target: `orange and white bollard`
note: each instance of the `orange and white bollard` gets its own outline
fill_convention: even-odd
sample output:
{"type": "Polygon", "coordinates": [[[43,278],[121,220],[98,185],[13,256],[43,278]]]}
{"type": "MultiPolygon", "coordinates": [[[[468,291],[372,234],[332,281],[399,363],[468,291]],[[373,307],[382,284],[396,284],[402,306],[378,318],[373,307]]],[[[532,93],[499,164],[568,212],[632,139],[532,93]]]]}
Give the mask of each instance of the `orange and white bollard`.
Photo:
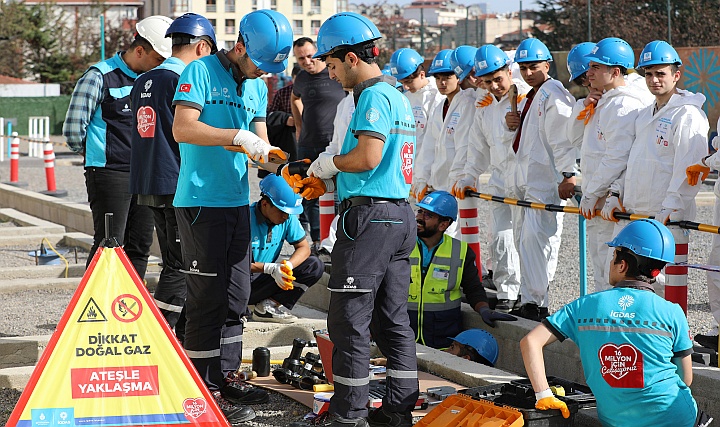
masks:
{"type": "Polygon", "coordinates": [[[478,210],[475,202],[475,198],[467,197],[458,201],[459,215],[460,239],[468,244],[468,245],[474,252],[476,256],[476,262],[480,278],[482,281],[482,261],[479,237],[479,231],[478,210]]]}
{"type": "Polygon", "coordinates": [[[320,234],[321,240],[326,239],[329,235],[331,224],[335,215],[334,202],[334,192],[328,192],[319,197],[319,212],[320,234]]]}
{"type": "Polygon", "coordinates": [[[688,258],[689,236],[689,231],[676,226],[668,226],[675,240],[675,253],[674,264],[667,264],[665,268],[665,300],[679,304],[683,310],[687,315],[688,291],[687,283],[688,279],[688,267],[675,265],[679,263],[687,263],[688,258]]]}
{"type": "Polygon", "coordinates": [[[19,179],[19,174],[20,140],[17,132],[13,132],[12,135],[10,155],[10,181],[4,183],[6,184],[18,187],[26,187],[28,183],[20,182],[19,179]]]}
{"type": "Polygon", "coordinates": [[[45,142],[43,154],[47,186],[47,190],[40,193],[57,197],[63,197],[67,196],[67,191],[61,190],[58,191],[56,186],[55,171],[55,156],[53,146],[51,142],[45,142]]]}

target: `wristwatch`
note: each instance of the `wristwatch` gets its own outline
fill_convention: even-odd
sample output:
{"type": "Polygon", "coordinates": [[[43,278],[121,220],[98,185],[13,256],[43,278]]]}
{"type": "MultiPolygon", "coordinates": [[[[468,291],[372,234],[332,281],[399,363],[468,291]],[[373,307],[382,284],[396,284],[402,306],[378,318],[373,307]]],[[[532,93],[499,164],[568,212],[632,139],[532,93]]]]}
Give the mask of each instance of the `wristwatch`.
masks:
{"type": "Polygon", "coordinates": [[[576,177],[574,176],[577,175],[573,172],[562,172],[563,177],[567,179],[568,178],[576,177]]]}

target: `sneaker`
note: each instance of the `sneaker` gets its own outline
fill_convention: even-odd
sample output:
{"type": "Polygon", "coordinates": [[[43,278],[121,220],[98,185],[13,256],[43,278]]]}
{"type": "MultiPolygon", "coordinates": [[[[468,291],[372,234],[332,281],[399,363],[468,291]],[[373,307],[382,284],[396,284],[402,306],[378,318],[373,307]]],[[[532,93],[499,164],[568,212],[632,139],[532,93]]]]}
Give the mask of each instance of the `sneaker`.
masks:
{"type": "Polygon", "coordinates": [[[711,349],[718,351],[718,335],[710,335],[698,334],[694,336],[694,340],[703,347],[711,349]]]}
{"type": "Polygon", "coordinates": [[[408,413],[404,414],[392,412],[386,412],[382,406],[379,408],[371,409],[369,414],[368,421],[370,427],[408,427],[412,426],[412,414],[408,413]]]}
{"type": "Polygon", "coordinates": [[[313,426],[320,427],[369,427],[368,422],[363,418],[344,418],[326,411],[320,415],[312,418],[307,418],[300,421],[291,423],[288,427],[309,427],[313,426]]]}
{"type": "Polygon", "coordinates": [[[256,304],[253,310],[253,318],[258,321],[277,323],[283,323],[285,324],[292,323],[297,320],[297,317],[281,308],[281,305],[269,299],[266,299],[256,304]]]}
{"type": "Polygon", "coordinates": [[[225,399],[219,390],[211,392],[214,398],[227,420],[232,425],[236,425],[253,419],[257,416],[252,408],[245,406],[237,405],[225,399]]]}
{"type": "Polygon", "coordinates": [[[265,390],[252,386],[244,381],[240,380],[235,372],[231,372],[225,379],[226,384],[221,390],[223,396],[227,399],[234,403],[242,405],[257,404],[267,403],[269,400],[269,395],[265,390]]]}
{"type": "Polygon", "coordinates": [[[519,316],[527,319],[539,322],[543,319],[549,316],[549,310],[545,307],[539,307],[533,303],[526,303],[521,306],[518,312],[519,316]]]}
{"type": "Polygon", "coordinates": [[[482,283],[485,288],[493,290],[497,290],[493,280],[493,271],[489,269],[487,274],[482,276],[482,283]]]}
{"type": "Polygon", "coordinates": [[[499,299],[494,309],[495,311],[503,313],[508,313],[515,308],[516,300],[503,299],[499,299]]]}

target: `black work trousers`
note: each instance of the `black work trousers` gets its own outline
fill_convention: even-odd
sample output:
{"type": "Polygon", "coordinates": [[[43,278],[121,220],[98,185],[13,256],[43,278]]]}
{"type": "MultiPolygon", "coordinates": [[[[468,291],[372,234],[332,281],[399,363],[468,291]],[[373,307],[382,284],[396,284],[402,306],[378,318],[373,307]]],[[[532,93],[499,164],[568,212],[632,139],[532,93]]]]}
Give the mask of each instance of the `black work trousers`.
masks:
{"type": "Polygon", "coordinates": [[[383,406],[387,412],[407,413],[414,408],[418,395],[416,348],[407,310],[407,303],[410,280],[410,255],[416,242],[416,225],[414,213],[408,202],[402,202],[354,206],[341,213],[338,223],[337,240],[331,255],[333,269],[328,287],[331,292],[327,323],[330,337],[334,345],[332,366],[335,391],[330,403],[330,412],[345,417],[367,417],[368,409],[370,341],[371,335],[387,359],[387,392],[383,400],[383,406]]]}
{"type": "Polygon", "coordinates": [[[293,289],[285,291],[278,286],[272,276],[264,273],[257,276],[252,282],[252,287],[248,305],[254,305],[265,299],[271,298],[291,310],[307,289],[319,281],[323,274],[324,270],[324,263],[314,256],[310,256],[298,266],[293,269],[293,274],[296,279],[293,289]]]}
{"type": "Polygon", "coordinates": [[[137,204],[137,195],[129,194],[129,172],[118,171],[105,168],[89,167],[84,170],[88,199],[92,213],[94,230],[93,245],[87,260],[87,266],[92,260],[95,253],[105,238],[105,213],[113,213],[113,225],[109,236],[116,238],[119,244],[123,246],[125,252],[141,279],[144,279],[153,237],[153,214],[149,207],[137,204]]]}
{"type": "MultiPolygon", "coordinates": [[[[171,328],[175,328],[182,313],[187,293],[185,279],[185,273],[182,272],[183,266],[181,243],[174,206],[165,207],[149,207],[153,211],[155,229],[161,251],[163,265],[157,287],[154,293],[154,298],[161,312],[171,328]]],[[[183,334],[176,330],[176,334],[182,340],[183,334]]]]}
{"type": "Polygon", "coordinates": [[[185,304],[186,318],[184,348],[211,392],[222,388],[225,376],[239,367],[242,353],[243,316],[246,312],[250,289],[250,221],[248,205],[239,207],[219,208],[197,207],[175,208],[183,255],[183,270],[186,274],[187,296],[185,304]]]}

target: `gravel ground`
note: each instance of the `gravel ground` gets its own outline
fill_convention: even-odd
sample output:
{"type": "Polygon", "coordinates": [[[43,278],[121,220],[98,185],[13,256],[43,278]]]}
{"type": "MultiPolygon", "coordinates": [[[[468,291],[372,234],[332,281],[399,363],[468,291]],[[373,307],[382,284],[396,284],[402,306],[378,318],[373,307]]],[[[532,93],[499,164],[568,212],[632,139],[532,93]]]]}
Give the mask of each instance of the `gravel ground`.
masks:
{"type": "MultiPolygon", "coordinates": [[[[4,296],[4,307],[8,307],[0,317],[0,336],[48,334],[63,312],[71,296],[71,292],[59,291],[29,291],[13,295],[4,296]]],[[[565,218],[557,272],[550,291],[551,298],[550,311],[555,311],[562,305],[579,297],[578,216],[567,214],[565,218]]],[[[705,272],[691,269],[689,275],[688,319],[692,334],[707,332],[711,326],[711,316],[709,312],[705,272]]],[[[72,163],[78,163],[80,158],[69,154],[62,148],[56,148],[58,160],[56,170],[57,188],[69,191],[66,200],[81,203],[87,203],[82,167],[72,163]]],[[[272,402],[258,407],[258,418],[248,426],[283,426],[307,412],[307,408],[283,396],[272,393],[272,402]]],[[[20,180],[28,183],[28,189],[34,191],[45,190],[45,174],[41,160],[21,157],[20,180]]],[[[689,263],[705,263],[710,249],[711,234],[694,231],[691,237],[689,263]]],[[[15,390],[0,389],[0,422],[4,422],[19,395],[15,390]]],[[[712,224],[712,206],[699,206],[696,222],[712,224]]],[[[251,176],[252,201],[259,196],[256,174],[253,169],[251,176]]],[[[490,202],[480,201],[478,205],[480,218],[486,218],[490,202]]],[[[0,167],[0,181],[7,181],[8,167],[0,167]]],[[[481,242],[488,242],[485,227],[481,226],[481,242]]],[[[712,191],[712,186],[704,185],[701,191],[712,191]]],[[[589,266],[588,277],[593,273],[589,266]]],[[[0,253],[0,261],[5,256],[0,253]]]]}

